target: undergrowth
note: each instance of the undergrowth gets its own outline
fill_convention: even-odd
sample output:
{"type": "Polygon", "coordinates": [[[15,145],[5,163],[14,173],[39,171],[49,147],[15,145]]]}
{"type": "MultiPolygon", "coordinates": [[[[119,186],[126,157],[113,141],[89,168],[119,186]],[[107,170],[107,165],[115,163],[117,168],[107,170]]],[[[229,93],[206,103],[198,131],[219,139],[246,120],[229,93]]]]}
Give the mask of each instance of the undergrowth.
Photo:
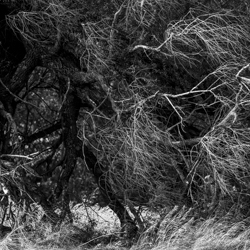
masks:
{"type": "Polygon", "coordinates": [[[155,221],[151,221],[151,226],[147,228],[144,232],[139,235],[138,240],[128,247],[128,240],[113,236],[113,239],[103,231],[101,233],[96,231],[91,223],[83,225],[81,228],[71,225],[63,224],[57,232],[52,232],[47,225],[40,223],[32,230],[28,231],[23,228],[17,228],[12,232],[7,235],[1,240],[0,245],[2,250],[16,249],[39,250],[37,249],[59,250],[70,249],[83,250],[91,249],[96,250],[104,249],[109,250],[113,249],[150,250],[174,250],[190,249],[197,250],[222,250],[249,249],[250,245],[249,237],[250,233],[248,220],[238,220],[235,214],[237,210],[220,218],[212,217],[205,220],[201,220],[194,217],[193,210],[188,208],[175,206],[173,209],[162,214],[161,218],[155,221]]]}

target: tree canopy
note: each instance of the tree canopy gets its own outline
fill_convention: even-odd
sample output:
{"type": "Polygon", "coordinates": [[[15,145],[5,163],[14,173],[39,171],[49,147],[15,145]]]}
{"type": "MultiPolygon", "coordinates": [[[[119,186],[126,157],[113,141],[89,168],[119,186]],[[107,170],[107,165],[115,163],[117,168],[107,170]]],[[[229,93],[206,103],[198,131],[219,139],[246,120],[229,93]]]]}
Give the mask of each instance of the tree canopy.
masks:
{"type": "Polygon", "coordinates": [[[0,182],[2,186],[2,197],[9,196],[19,209],[28,209],[30,204],[36,202],[42,206],[53,223],[57,224],[70,215],[70,202],[87,202],[96,188],[104,201],[118,216],[122,226],[128,226],[127,231],[134,232],[137,225],[142,231],[145,227],[139,209],[147,209],[160,213],[167,207],[186,205],[195,209],[195,213],[202,217],[229,212],[232,208],[243,216],[248,216],[249,188],[250,121],[249,117],[250,105],[250,63],[250,34],[249,23],[250,5],[248,1],[178,0],[111,0],[107,1],[57,0],[0,1],[0,182]],[[55,213],[58,207],[61,213],[55,213]]]}

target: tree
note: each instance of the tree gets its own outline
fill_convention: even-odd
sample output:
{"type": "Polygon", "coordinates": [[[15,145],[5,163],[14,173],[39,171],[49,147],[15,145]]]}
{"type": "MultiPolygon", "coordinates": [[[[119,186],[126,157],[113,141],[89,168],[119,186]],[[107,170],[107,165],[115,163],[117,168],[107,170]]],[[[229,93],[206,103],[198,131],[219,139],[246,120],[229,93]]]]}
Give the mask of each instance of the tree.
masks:
{"type": "MultiPolygon", "coordinates": [[[[7,188],[15,204],[39,202],[53,223],[57,224],[70,214],[69,183],[73,183],[78,159],[92,174],[106,203],[117,215],[128,233],[135,232],[137,223],[143,230],[144,226],[136,207],[141,205],[158,212],[165,207],[179,205],[197,206],[203,214],[209,215],[219,208],[225,211],[227,204],[232,204],[245,193],[249,194],[247,179],[249,172],[248,161],[250,136],[248,119],[249,101],[249,41],[248,15],[249,4],[244,1],[219,1],[188,1],[176,0],[168,1],[154,0],[103,1],[29,0],[1,3],[1,30],[8,30],[1,34],[0,106],[1,138],[1,184],[7,188]],[[62,210],[60,215],[55,213],[57,206],[62,210]]],[[[242,210],[246,208],[243,203],[242,210]]]]}

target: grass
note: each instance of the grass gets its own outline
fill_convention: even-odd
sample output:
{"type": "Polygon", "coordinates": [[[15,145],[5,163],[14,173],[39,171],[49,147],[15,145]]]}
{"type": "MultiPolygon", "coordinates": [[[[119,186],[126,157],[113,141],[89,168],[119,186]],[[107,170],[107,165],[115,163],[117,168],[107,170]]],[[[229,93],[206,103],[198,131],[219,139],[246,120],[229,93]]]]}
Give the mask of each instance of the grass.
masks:
{"type": "Polygon", "coordinates": [[[9,234],[0,242],[0,246],[2,250],[18,249],[33,250],[43,249],[54,250],[102,250],[100,249],[109,250],[121,249],[140,250],[187,250],[191,249],[196,250],[222,250],[249,249],[250,245],[249,236],[250,236],[249,221],[236,221],[233,214],[229,214],[219,219],[214,217],[202,221],[194,218],[190,209],[175,207],[168,212],[159,220],[153,223],[145,232],[140,235],[139,239],[130,246],[126,246],[128,242],[123,239],[118,237],[108,242],[108,236],[104,230],[97,237],[97,233],[93,230],[87,242],[79,242],[86,237],[86,232],[84,228],[79,229],[73,226],[63,225],[58,232],[52,232],[47,228],[40,224],[36,229],[28,232],[22,228],[18,228],[9,234]]]}
{"type": "Polygon", "coordinates": [[[248,238],[250,231],[247,227],[248,223],[245,221],[236,222],[229,214],[221,219],[209,218],[203,221],[195,220],[192,216],[189,210],[182,209],[173,215],[173,210],[164,217],[161,223],[157,233],[152,239],[152,234],[150,230],[143,235],[142,236],[138,244],[131,249],[151,249],[149,250],[162,249],[170,250],[177,249],[197,249],[201,250],[230,249],[248,249],[250,243],[248,238]]]}

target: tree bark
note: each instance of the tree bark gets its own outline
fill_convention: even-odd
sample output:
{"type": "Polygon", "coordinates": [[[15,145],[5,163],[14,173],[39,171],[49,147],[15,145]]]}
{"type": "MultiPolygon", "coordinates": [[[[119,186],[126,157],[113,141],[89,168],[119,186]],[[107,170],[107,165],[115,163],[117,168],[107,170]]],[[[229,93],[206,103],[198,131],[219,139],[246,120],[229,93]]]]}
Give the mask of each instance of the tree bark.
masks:
{"type": "Polygon", "coordinates": [[[100,189],[101,194],[102,194],[111,210],[115,211],[114,212],[118,217],[120,221],[123,233],[125,231],[127,237],[132,238],[130,237],[134,237],[137,232],[138,228],[126,209],[118,199],[114,193],[108,181],[105,176],[105,171],[104,167],[99,164],[95,156],[87,147],[88,146],[84,146],[84,158],[88,168],[91,170],[100,189]]]}
{"type": "Polygon", "coordinates": [[[70,196],[69,198],[68,185],[69,181],[75,167],[77,158],[76,142],[77,138],[77,128],[76,123],[81,105],[80,100],[74,96],[76,95],[71,88],[67,94],[62,113],[63,140],[65,148],[65,154],[66,156],[62,167],[62,171],[60,175],[55,193],[57,200],[61,195],[61,202],[62,202],[61,206],[62,210],[61,219],[64,219],[67,214],[72,222],[71,213],[69,208],[70,196]]]}

